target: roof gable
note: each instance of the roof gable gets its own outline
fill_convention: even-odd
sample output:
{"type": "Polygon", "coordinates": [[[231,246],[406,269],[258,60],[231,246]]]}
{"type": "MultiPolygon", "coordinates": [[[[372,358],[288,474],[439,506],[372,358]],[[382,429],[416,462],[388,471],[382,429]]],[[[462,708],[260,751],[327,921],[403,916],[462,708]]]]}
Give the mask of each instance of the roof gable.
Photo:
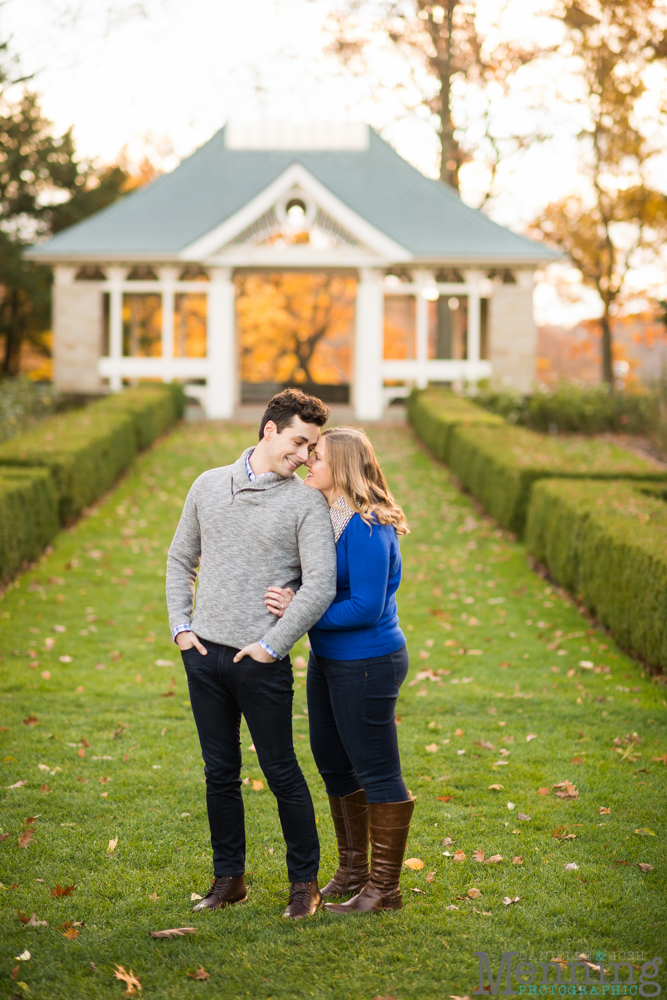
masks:
{"type": "Polygon", "coordinates": [[[316,150],[252,149],[228,149],[223,128],[174,170],[28,252],[33,259],[114,258],[197,259],[193,249],[207,256],[214,252],[214,234],[223,235],[216,248],[237,236],[243,227],[231,235],[236,224],[252,225],[271,205],[286,182],[306,185],[314,198],[333,219],[381,257],[390,261],[411,259],[534,265],[557,258],[552,251],[495,223],[482,213],[464,204],[455,192],[442,183],[423,176],[370,128],[368,148],[316,150]]]}

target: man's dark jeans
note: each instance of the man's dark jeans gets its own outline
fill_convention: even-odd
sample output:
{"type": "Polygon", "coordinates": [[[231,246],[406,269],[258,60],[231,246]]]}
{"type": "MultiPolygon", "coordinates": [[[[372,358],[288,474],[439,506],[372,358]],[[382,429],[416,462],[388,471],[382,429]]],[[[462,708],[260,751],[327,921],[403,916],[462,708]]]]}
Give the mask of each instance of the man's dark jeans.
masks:
{"type": "Polygon", "coordinates": [[[276,799],[287,850],[289,882],[308,881],[316,877],[319,865],[319,844],[311,795],[295,755],[292,736],[292,674],[289,656],[267,664],[245,657],[235,665],[233,658],[239,650],[205,640],[200,640],[209,652],[205,657],[193,647],[182,652],[192,706],[205,764],[207,805],[215,875],[237,876],[244,873],[246,850],[243,801],[240,774],[242,763],[240,740],[241,714],[245,717],[257,753],[259,764],[276,799]]]}
{"type": "Polygon", "coordinates": [[[395,705],[410,664],[406,646],[394,652],[383,656],[356,660],[333,660],[311,653],[308,666],[307,687],[311,749],[329,795],[345,796],[363,788],[369,803],[405,802],[409,796],[402,777],[395,719],[395,705]]]}

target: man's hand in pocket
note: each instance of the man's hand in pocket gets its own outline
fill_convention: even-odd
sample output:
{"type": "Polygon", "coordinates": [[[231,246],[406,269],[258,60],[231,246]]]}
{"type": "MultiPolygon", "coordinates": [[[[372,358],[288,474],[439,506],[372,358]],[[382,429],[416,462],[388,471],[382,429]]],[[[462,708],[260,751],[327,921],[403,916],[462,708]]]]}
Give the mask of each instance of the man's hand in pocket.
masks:
{"type": "Polygon", "coordinates": [[[181,651],[183,651],[195,647],[201,655],[207,655],[207,650],[193,631],[183,631],[178,633],[175,640],[181,651]]]}

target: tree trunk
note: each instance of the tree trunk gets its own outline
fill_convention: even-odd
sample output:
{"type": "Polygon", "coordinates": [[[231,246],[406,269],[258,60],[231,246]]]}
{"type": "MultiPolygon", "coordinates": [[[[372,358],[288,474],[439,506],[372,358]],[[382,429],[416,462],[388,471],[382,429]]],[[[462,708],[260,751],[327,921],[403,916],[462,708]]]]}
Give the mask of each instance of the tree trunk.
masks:
{"type": "Polygon", "coordinates": [[[609,313],[605,305],[605,310],[601,319],[602,339],[602,379],[613,391],[614,385],[613,361],[612,350],[612,337],[609,313]]]}
{"type": "Polygon", "coordinates": [[[442,42],[438,46],[438,57],[437,62],[440,85],[440,138],[441,152],[440,179],[458,191],[459,148],[453,134],[454,130],[451,114],[451,87],[453,32],[453,21],[454,11],[460,0],[448,0],[443,25],[445,32],[439,32],[440,39],[444,36],[444,52],[441,48],[442,42]]]}
{"type": "Polygon", "coordinates": [[[15,376],[19,374],[20,367],[21,339],[20,319],[18,315],[19,307],[18,298],[15,288],[10,296],[5,315],[8,320],[5,336],[5,352],[2,367],[3,376],[15,376]]]}

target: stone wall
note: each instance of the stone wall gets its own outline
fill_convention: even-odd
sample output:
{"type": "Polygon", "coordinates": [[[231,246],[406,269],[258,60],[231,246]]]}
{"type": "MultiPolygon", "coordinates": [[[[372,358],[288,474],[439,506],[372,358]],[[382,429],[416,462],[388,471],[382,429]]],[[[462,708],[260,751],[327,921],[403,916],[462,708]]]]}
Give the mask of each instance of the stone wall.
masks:
{"type": "Polygon", "coordinates": [[[532,391],[536,376],[536,359],[537,331],[533,316],[533,272],[517,271],[516,275],[517,283],[497,285],[494,289],[489,304],[489,359],[492,364],[493,375],[492,381],[496,388],[511,387],[520,392],[532,391]]]}
{"type": "Polygon", "coordinates": [[[70,268],[56,268],[56,278],[53,289],[54,373],[54,383],[59,390],[67,392],[96,393],[104,389],[97,368],[102,349],[102,295],[100,285],[96,282],[73,280],[73,275],[70,268]]]}

